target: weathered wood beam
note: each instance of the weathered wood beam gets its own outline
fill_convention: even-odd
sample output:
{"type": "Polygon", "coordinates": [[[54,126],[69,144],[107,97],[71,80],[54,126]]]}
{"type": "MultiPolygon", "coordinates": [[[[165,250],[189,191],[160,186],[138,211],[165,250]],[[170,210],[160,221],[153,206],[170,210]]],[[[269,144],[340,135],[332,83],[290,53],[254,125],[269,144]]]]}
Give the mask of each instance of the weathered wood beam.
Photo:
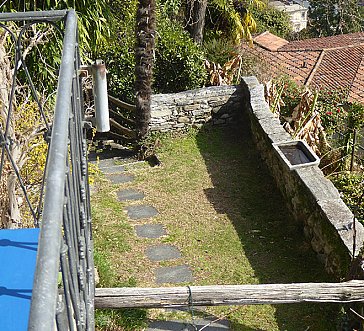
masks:
{"type": "Polygon", "coordinates": [[[118,131],[118,133],[127,137],[131,139],[135,139],[136,137],[136,133],[135,131],[125,127],[120,124],[114,120],[115,119],[110,118],[110,125],[118,131]]]}
{"type": "Polygon", "coordinates": [[[193,306],[243,305],[262,304],[274,304],[308,302],[337,303],[347,303],[364,301],[364,281],[353,280],[341,283],[306,283],[284,284],[237,285],[174,287],[148,288],[96,288],[95,303],[95,308],[158,308],[179,307],[188,306],[192,299],[193,306]]]}
{"type": "Polygon", "coordinates": [[[136,107],[135,106],[122,101],[116,98],[109,95],[108,94],[109,101],[114,104],[120,107],[120,108],[127,109],[127,110],[135,112],[136,107]]]}
{"type": "Polygon", "coordinates": [[[112,118],[118,122],[119,123],[125,123],[131,126],[135,127],[135,121],[132,119],[127,118],[121,114],[114,110],[110,108],[109,107],[110,117],[112,118]]]}

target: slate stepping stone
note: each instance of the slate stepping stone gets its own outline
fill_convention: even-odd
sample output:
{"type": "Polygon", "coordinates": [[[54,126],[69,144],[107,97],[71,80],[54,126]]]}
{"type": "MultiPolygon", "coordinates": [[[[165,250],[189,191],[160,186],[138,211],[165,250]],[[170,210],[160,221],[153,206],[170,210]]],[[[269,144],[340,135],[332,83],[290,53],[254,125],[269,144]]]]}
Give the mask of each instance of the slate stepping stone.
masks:
{"type": "Polygon", "coordinates": [[[209,331],[223,331],[230,330],[229,326],[229,322],[227,320],[223,320],[215,322],[212,321],[217,318],[208,318],[202,319],[194,320],[192,325],[192,321],[188,323],[184,321],[173,320],[169,321],[154,321],[150,323],[146,331],[193,331],[202,329],[205,325],[211,324],[202,330],[209,331]]]}
{"type": "Polygon", "coordinates": [[[103,173],[108,174],[113,174],[122,172],[126,169],[121,165],[115,165],[113,166],[101,168],[100,169],[103,173]]]}
{"type": "Polygon", "coordinates": [[[125,189],[117,192],[117,194],[119,201],[136,200],[140,200],[144,198],[144,193],[133,189],[125,189]]]}
{"type": "Polygon", "coordinates": [[[142,224],[144,225],[139,225],[135,226],[136,233],[138,237],[154,239],[162,236],[167,234],[167,233],[162,224],[142,224]]]}
{"type": "Polygon", "coordinates": [[[148,258],[152,261],[165,261],[175,259],[177,259],[181,257],[181,253],[180,252],[175,246],[169,245],[157,245],[149,247],[146,250],[146,254],[148,258]]]}
{"type": "Polygon", "coordinates": [[[99,159],[101,160],[89,161],[92,163],[97,164],[100,169],[102,169],[108,167],[115,166],[115,163],[113,159],[99,159]]]}
{"type": "Polygon", "coordinates": [[[107,177],[112,183],[117,184],[125,183],[130,182],[134,180],[134,176],[133,175],[123,174],[112,174],[107,177]]]}
{"type": "Polygon", "coordinates": [[[192,272],[191,271],[187,265],[179,265],[181,266],[163,267],[158,268],[155,270],[156,282],[157,284],[170,283],[175,283],[192,282],[193,280],[192,272]]]}
{"type": "Polygon", "coordinates": [[[129,217],[134,220],[137,220],[147,218],[151,218],[157,215],[158,215],[158,211],[154,207],[146,205],[137,205],[133,206],[130,206],[126,207],[127,212],[129,217]]]}

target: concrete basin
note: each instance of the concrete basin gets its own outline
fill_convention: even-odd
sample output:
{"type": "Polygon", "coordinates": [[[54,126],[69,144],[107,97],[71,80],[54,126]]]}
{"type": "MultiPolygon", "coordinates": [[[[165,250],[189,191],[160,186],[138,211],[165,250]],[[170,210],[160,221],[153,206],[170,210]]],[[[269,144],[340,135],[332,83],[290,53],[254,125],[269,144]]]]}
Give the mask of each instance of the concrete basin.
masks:
{"type": "Polygon", "coordinates": [[[319,165],[320,161],[319,157],[317,156],[306,142],[302,140],[293,140],[285,142],[277,143],[272,144],[274,148],[282,160],[288,167],[291,171],[292,170],[303,167],[319,165]]]}

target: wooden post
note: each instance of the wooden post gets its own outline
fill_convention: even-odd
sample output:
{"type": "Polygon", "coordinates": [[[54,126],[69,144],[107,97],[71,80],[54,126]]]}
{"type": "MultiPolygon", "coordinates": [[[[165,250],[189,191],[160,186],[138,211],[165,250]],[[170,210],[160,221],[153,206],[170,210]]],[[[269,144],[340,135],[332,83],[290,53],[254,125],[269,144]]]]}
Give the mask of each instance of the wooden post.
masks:
{"type": "Polygon", "coordinates": [[[241,285],[223,285],[179,287],[143,288],[96,288],[95,299],[95,308],[159,308],[182,307],[187,306],[192,302],[193,306],[243,305],[260,304],[274,304],[307,302],[340,303],[364,302],[364,281],[358,280],[347,281],[349,282],[337,283],[311,283],[277,284],[241,285]]]}

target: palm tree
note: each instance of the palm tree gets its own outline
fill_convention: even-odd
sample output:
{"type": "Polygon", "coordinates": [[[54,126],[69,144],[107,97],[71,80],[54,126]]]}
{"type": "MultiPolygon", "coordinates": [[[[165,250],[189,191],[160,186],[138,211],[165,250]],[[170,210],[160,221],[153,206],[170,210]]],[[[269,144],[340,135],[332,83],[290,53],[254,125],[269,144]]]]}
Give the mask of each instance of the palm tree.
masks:
{"type": "Polygon", "coordinates": [[[155,43],[155,36],[156,16],[155,9],[156,7],[155,0],[139,0],[137,12],[136,27],[136,35],[135,58],[136,63],[135,70],[136,79],[135,83],[136,99],[136,111],[137,137],[139,141],[145,137],[148,132],[150,117],[150,109],[152,89],[152,83],[153,63],[155,43]]]}

